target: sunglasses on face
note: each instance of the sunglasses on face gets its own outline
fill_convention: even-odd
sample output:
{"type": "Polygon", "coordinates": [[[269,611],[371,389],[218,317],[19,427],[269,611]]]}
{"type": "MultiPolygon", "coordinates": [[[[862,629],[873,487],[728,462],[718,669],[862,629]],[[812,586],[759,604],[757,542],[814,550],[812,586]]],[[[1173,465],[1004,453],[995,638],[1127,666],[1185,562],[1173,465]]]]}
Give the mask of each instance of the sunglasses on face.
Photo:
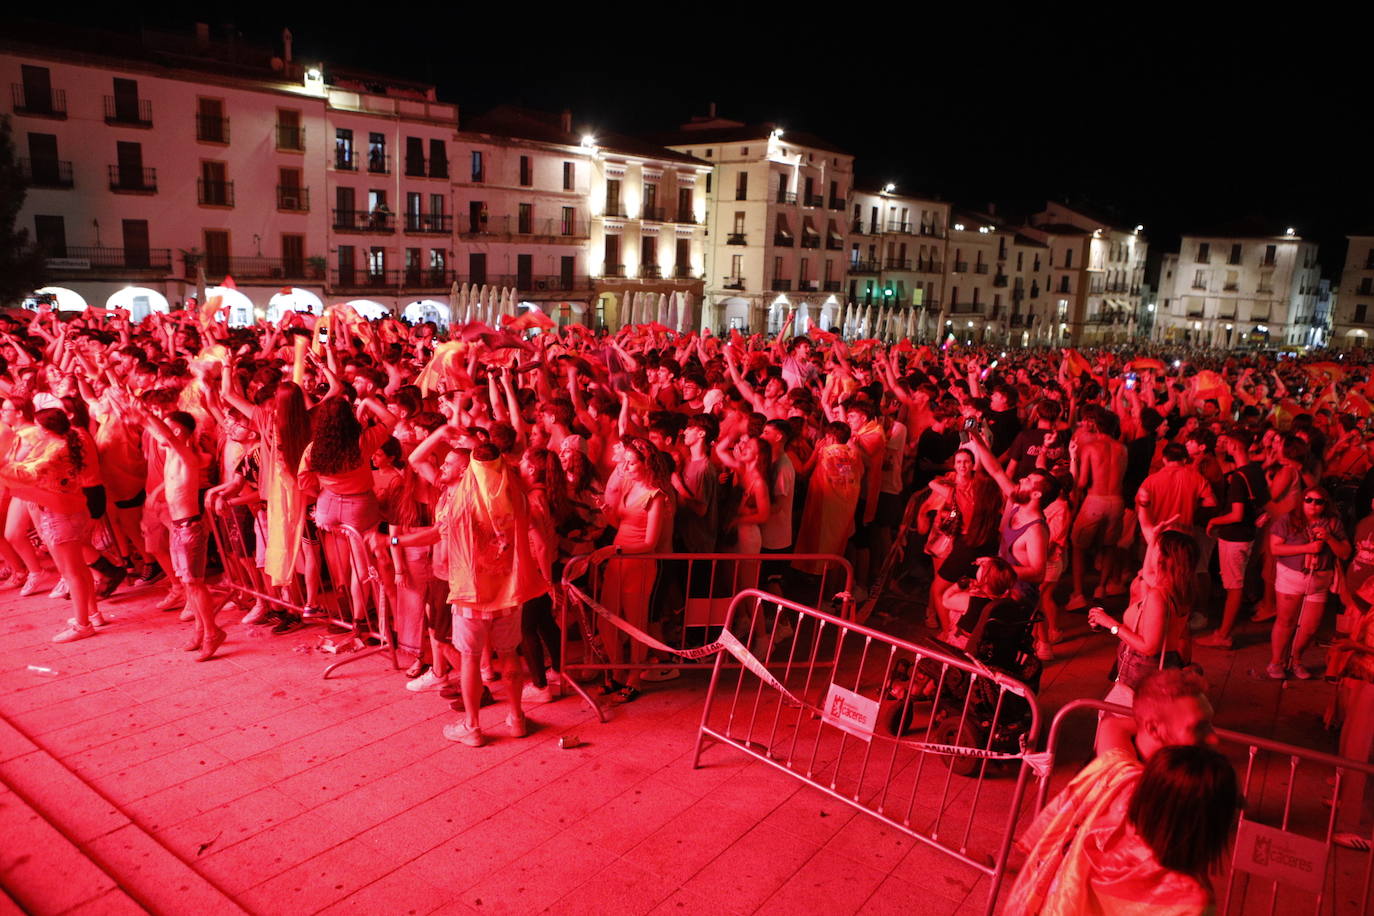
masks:
{"type": "Polygon", "coordinates": [[[1324,498],[1316,497],[1305,497],[1303,501],[1307,504],[1320,505],[1326,505],[1328,501],[1324,498]]]}

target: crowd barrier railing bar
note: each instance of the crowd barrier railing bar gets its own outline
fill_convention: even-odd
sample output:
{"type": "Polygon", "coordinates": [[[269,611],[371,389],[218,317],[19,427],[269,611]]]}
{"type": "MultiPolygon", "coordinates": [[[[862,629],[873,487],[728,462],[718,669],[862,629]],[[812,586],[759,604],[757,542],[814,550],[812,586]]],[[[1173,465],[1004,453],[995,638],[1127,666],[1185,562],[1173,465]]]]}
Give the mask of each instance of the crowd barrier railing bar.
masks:
{"type": "Polygon", "coordinates": [[[248,547],[232,516],[207,511],[206,515],[222,564],[223,574],[217,585],[226,588],[235,595],[236,599],[250,599],[297,614],[302,614],[303,604],[285,598],[277,591],[266,587],[256,564],[255,551],[248,547]]]}
{"type": "Polygon", "coordinates": [[[600,701],[581,684],[577,676],[633,670],[681,669],[709,670],[711,652],[702,649],[712,643],[713,634],[728,626],[736,594],[773,574],[782,575],[784,590],[820,605],[833,602],[843,617],[853,617],[853,569],[843,557],[828,554],[632,553],[594,553],[572,559],[565,568],[557,608],[561,622],[561,683],[581,696],[605,722],[607,718],[600,701]],[[632,653],[613,663],[605,647],[605,635],[612,629],[658,655],[658,659],[631,661],[632,653]],[[644,595],[649,605],[647,630],[625,619],[619,611],[625,591],[644,595]],[[576,624],[581,636],[580,660],[573,662],[571,624],[576,624]],[[604,593],[608,575],[616,597],[609,601],[604,593]],[[802,564],[809,572],[799,571],[793,564],[802,564]]]}
{"type": "Polygon", "coordinates": [[[971,884],[987,878],[986,914],[993,912],[1031,772],[1042,756],[1032,753],[1040,728],[1039,704],[1029,686],[950,647],[912,643],[788,599],[749,589],[736,596],[731,620],[747,619],[747,629],[738,640],[727,630],[720,641],[743,664],[726,666],[724,652],[717,652],[699,729],[693,766],[699,766],[708,741],[728,746],[757,759],[923,843],[970,869],[971,884]],[[764,652],[756,654],[736,648],[761,642],[764,652]],[[1013,767],[1016,779],[995,779],[1013,767]]]}
{"type": "Polygon", "coordinates": [[[343,666],[375,654],[387,652],[393,669],[400,669],[389,608],[388,592],[382,579],[374,551],[360,532],[351,525],[340,525],[320,528],[322,551],[338,603],[339,617],[328,617],[328,622],[344,630],[352,629],[353,637],[364,647],[336,659],[324,669],[323,678],[328,679],[333,671],[343,666]],[[364,601],[372,606],[359,609],[352,608],[350,575],[358,577],[363,589],[364,601]],[[341,557],[343,551],[348,551],[351,558],[348,570],[342,566],[341,557]]]}
{"type": "MultiPolygon", "coordinates": [[[[1343,783],[1355,773],[1364,777],[1368,791],[1374,791],[1367,781],[1374,779],[1374,764],[1227,729],[1216,728],[1222,749],[1243,773],[1241,787],[1246,804],[1238,820],[1237,831],[1218,886],[1224,888],[1217,914],[1309,912],[1334,916],[1368,916],[1374,903],[1374,853],[1342,849],[1333,843],[1341,811],[1343,783]]],[[[1046,762],[1036,796],[1035,811],[1042,809],[1049,799],[1055,759],[1067,718],[1085,712],[1131,715],[1127,708],[1088,698],[1068,702],[1053,718],[1048,734],[1046,762]]],[[[1359,834],[1374,845],[1373,829],[1359,834]]]]}

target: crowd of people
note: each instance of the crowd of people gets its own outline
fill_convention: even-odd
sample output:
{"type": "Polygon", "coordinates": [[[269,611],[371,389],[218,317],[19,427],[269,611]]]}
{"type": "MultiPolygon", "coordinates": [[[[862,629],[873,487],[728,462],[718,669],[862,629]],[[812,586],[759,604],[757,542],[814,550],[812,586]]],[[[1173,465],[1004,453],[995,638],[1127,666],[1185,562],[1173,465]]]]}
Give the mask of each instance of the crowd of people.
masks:
{"type": "MultiPolygon", "coordinates": [[[[53,641],[85,640],[108,623],[99,603],[120,588],[167,583],[161,606],[188,623],[184,648],[206,661],[224,644],[224,596],[207,584],[207,512],[224,519],[248,547],[261,594],[301,592],[302,618],[321,617],[330,577],[355,617],[366,616],[369,599],[360,568],[380,563],[391,608],[424,622],[424,649],[409,671],[409,690],[439,690],[464,710],[446,736],[480,746],[484,682],[504,681],[509,733],[525,734],[524,704],[550,701],[560,662],[558,605],[562,570],[575,558],[651,553],[836,554],[850,559],[858,605],[875,585],[925,601],[930,636],[958,646],[966,612],[991,600],[1017,602],[1035,613],[1034,655],[1049,664],[1074,612],[1118,642],[1110,699],[1128,706],[1152,671],[1193,667],[1203,652],[1224,652],[1268,621],[1268,678],[1337,679],[1342,754],[1364,760],[1374,755],[1374,406],[1374,362],[1363,356],[1302,356],[1266,352],[1011,350],[845,339],[813,327],[795,334],[791,316],[776,335],[677,333],[650,323],[608,333],[551,323],[533,311],[498,328],[366,321],[346,308],[231,329],[214,302],[134,323],[121,310],[0,315],[1,576],[6,587],[70,597],[71,615],[53,641]],[[322,534],[344,525],[360,533],[375,560],[345,549],[327,574],[318,549],[322,534]],[[1323,653],[1315,640],[1334,609],[1342,636],[1323,653]]],[[[599,591],[605,607],[640,629],[649,627],[657,564],[611,564],[599,591]]],[[[601,635],[614,669],[601,688],[615,702],[632,702],[644,688],[645,646],[612,630],[601,635]]],[[[812,563],[740,563],[741,587],[820,572],[812,563]]],[[[241,622],[287,632],[303,623],[281,603],[259,600],[241,622]]]]}

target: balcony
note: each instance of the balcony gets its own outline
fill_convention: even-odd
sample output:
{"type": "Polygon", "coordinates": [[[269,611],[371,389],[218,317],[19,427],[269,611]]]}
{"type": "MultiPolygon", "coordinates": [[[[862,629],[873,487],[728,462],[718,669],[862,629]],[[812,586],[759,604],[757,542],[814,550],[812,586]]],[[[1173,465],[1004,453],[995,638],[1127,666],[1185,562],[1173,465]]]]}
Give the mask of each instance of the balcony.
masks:
{"type": "Polygon", "coordinates": [[[690,265],[675,265],[671,276],[675,279],[694,279],[690,265]]]}
{"type": "Polygon", "coordinates": [[[818,235],[804,234],[801,239],[801,243],[800,247],[804,249],[819,249],[821,245],[821,237],[818,235]]]}
{"type": "Polygon", "coordinates": [[[367,171],[372,174],[391,174],[391,158],[387,153],[376,151],[370,151],[368,155],[367,164],[367,171]]]}
{"type": "Polygon", "coordinates": [[[1236,283],[1224,283],[1222,289],[1226,292],[1238,292],[1240,286],[1236,283]]]}
{"type": "Polygon", "coordinates": [[[1192,285],[1190,289],[1204,291],[1208,288],[1205,282],[1194,281],[1192,285]]]}
{"type": "Polygon", "coordinates": [[[808,280],[804,279],[799,281],[798,287],[798,291],[803,292],[815,292],[819,290],[819,282],[815,280],[808,280]]]}
{"type": "Polygon", "coordinates": [[[918,272],[938,274],[943,273],[943,266],[942,262],[933,259],[921,260],[918,259],[916,266],[918,272]]]}
{"type": "Polygon", "coordinates": [[[732,233],[727,236],[726,245],[737,245],[742,246],[747,244],[745,233],[732,233]]]}
{"type": "Polygon", "coordinates": [[[790,278],[775,278],[771,283],[769,288],[774,291],[781,292],[790,292],[792,289],[792,283],[790,278]]]}
{"type": "Polygon", "coordinates": [[[969,266],[968,262],[964,261],[955,261],[953,268],[953,273],[967,273],[969,266]]]}
{"type": "Polygon", "coordinates": [[[197,181],[198,202],[203,206],[230,207],[235,207],[234,186],[233,181],[209,180],[200,177],[197,181]]]}
{"type": "Polygon", "coordinates": [[[838,280],[828,280],[823,283],[824,292],[839,292],[841,289],[841,282],[838,280]]]}
{"type": "Polygon", "coordinates": [[[252,279],[281,280],[306,280],[319,282],[324,280],[325,271],[323,267],[312,266],[308,259],[287,259],[263,257],[230,257],[217,259],[217,266],[224,268],[222,272],[234,276],[237,280],[252,279]]]}
{"type": "Polygon", "coordinates": [[[284,151],[305,151],[305,131],[303,127],[277,124],[276,129],[276,149],[284,151]]]}
{"type": "Polygon", "coordinates": [[[147,99],[119,99],[107,94],[104,98],[104,118],[107,124],[145,128],[152,128],[152,110],[151,101],[147,99]]]}
{"type": "Polygon", "coordinates": [[[679,210],[675,218],[670,221],[682,224],[689,224],[694,225],[698,222],[694,212],[690,209],[686,211],[679,210]]]}
{"type": "Polygon", "coordinates": [[[404,231],[413,234],[452,234],[452,216],[447,214],[406,213],[404,231]]]}
{"type": "Polygon", "coordinates": [[[1275,258],[1267,258],[1262,259],[1259,266],[1262,268],[1274,268],[1277,266],[1277,262],[1275,258]]]}
{"type": "Polygon", "coordinates": [[[794,247],[794,240],[792,236],[781,232],[776,232],[773,238],[773,245],[781,247],[794,247]]]}
{"type": "Polygon", "coordinates": [[[601,276],[607,278],[624,278],[626,275],[624,264],[604,264],[602,271],[601,276]]]}
{"type": "Polygon", "coordinates": [[[919,227],[918,234],[929,237],[944,238],[945,234],[937,225],[923,225],[919,227]]]}
{"type": "Polygon", "coordinates": [[[24,159],[19,160],[21,173],[28,186],[34,188],[71,189],[74,185],[71,161],[52,159],[24,159]]]}
{"type": "Polygon", "coordinates": [[[394,233],[395,229],[394,215],[389,210],[375,210],[371,212],[355,210],[334,209],[333,227],[336,231],[361,232],[394,233]]]}
{"type": "Polygon", "coordinates": [[[310,208],[309,195],[309,189],[304,187],[288,186],[277,186],[277,205],[279,210],[298,212],[308,212],[310,208]]]}
{"type": "Polygon", "coordinates": [[[384,270],[335,270],[331,272],[331,285],[335,291],[396,290],[421,291],[438,291],[450,289],[456,277],[454,271],[438,268],[409,268],[384,270]]]}
{"type": "Polygon", "coordinates": [[[776,195],[776,203],[793,205],[797,203],[797,194],[794,192],[790,192],[783,190],[779,190],[776,195]]]}
{"type": "Polygon", "coordinates": [[[909,222],[889,221],[887,224],[887,232],[911,234],[911,225],[909,222]]]}
{"type": "Polygon", "coordinates": [[[400,271],[400,279],[402,287],[409,290],[449,290],[456,279],[456,275],[454,271],[441,268],[410,267],[400,271]]]}
{"type": "Polygon", "coordinates": [[[844,248],[844,239],[836,236],[828,236],[825,246],[827,250],[836,251],[842,251],[844,248]]]}
{"type": "Polygon", "coordinates": [[[54,271],[82,271],[102,269],[127,270],[170,271],[172,267],[171,249],[84,247],[67,246],[61,253],[61,257],[49,257],[48,268],[54,271]]]}
{"type": "Polygon", "coordinates": [[[108,171],[111,191],[129,193],[153,193],[157,192],[156,170],[153,168],[110,165],[108,171]]]}
{"type": "Polygon", "coordinates": [[[1004,288],[1008,286],[1008,277],[1004,274],[999,273],[993,277],[992,285],[995,287],[1004,288]]]}
{"type": "Polygon", "coordinates": [[[505,215],[474,222],[469,217],[465,228],[460,230],[460,237],[466,240],[480,240],[498,238],[538,238],[554,242],[587,240],[590,236],[588,223],[582,221],[548,218],[540,220],[528,219],[522,222],[518,216],[505,215]]]}
{"type": "Polygon", "coordinates": [[[908,259],[903,259],[889,258],[884,260],[884,270],[912,271],[912,261],[908,259]]]}
{"type": "Polygon", "coordinates": [[[880,268],[878,260],[854,260],[849,263],[849,273],[878,273],[880,268]]]}
{"type": "Polygon", "coordinates": [[[833,197],[829,199],[828,208],[833,211],[843,211],[846,206],[846,202],[842,199],[833,197]]]}
{"type": "Polygon", "coordinates": [[[334,169],[342,171],[358,171],[358,166],[357,157],[356,159],[351,148],[335,146],[334,169]]]}
{"type": "Polygon", "coordinates": [[[65,90],[49,88],[46,92],[29,92],[22,83],[12,83],[12,91],[13,111],[17,114],[62,119],[67,118],[67,108],[65,90]]]}
{"type": "Polygon", "coordinates": [[[989,273],[989,265],[985,263],[979,262],[974,265],[974,272],[977,274],[985,275],[989,273]]]}
{"type": "Polygon", "coordinates": [[[950,305],[950,312],[953,314],[960,314],[979,315],[983,314],[984,308],[984,304],[980,302],[967,302],[959,303],[957,302],[950,305]]]}
{"type": "Polygon", "coordinates": [[[744,290],[746,286],[744,278],[739,276],[724,277],[723,288],[731,290],[744,290]]]}
{"type": "Polygon", "coordinates": [[[662,279],[662,268],[657,264],[647,264],[641,264],[639,271],[640,278],[645,279],[662,279]]]}
{"type": "Polygon", "coordinates": [[[642,207],[641,212],[640,219],[645,221],[656,222],[665,222],[665,212],[664,208],[656,207],[642,207]]]}
{"type": "Polygon", "coordinates": [[[195,118],[196,128],[196,137],[197,141],[221,144],[229,144],[229,118],[197,114],[195,118]]]}
{"type": "Polygon", "coordinates": [[[611,218],[628,218],[623,204],[617,201],[607,201],[603,209],[601,216],[611,218]]]}
{"type": "Polygon", "coordinates": [[[811,207],[820,208],[824,207],[824,197],[821,195],[816,195],[804,195],[804,206],[811,207]]]}
{"type": "Polygon", "coordinates": [[[410,177],[447,179],[449,175],[449,161],[445,158],[431,158],[427,161],[424,156],[407,156],[405,162],[405,176],[410,177]]]}

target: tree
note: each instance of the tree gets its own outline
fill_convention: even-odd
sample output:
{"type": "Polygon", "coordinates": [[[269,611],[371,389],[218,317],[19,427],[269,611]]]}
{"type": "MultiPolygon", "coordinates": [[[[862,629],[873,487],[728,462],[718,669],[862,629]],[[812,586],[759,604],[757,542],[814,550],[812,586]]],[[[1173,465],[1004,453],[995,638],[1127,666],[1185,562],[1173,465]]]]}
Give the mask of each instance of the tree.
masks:
{"type": "Polygon", "coordinates": [[[45,285],[46,264],[43,252],[31,241],[27,230],[16,226],[16,221],[25,199],[27,186],[14,154],[11,125],[8,116],[0,116],[0,305],[17,305],[34,290],[45,285]]]}

